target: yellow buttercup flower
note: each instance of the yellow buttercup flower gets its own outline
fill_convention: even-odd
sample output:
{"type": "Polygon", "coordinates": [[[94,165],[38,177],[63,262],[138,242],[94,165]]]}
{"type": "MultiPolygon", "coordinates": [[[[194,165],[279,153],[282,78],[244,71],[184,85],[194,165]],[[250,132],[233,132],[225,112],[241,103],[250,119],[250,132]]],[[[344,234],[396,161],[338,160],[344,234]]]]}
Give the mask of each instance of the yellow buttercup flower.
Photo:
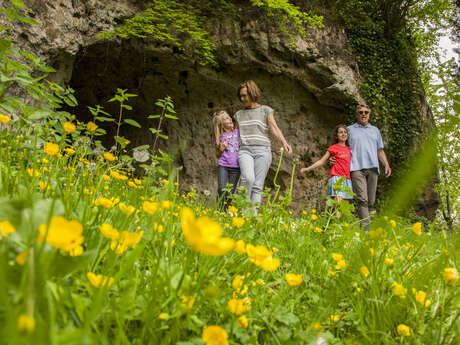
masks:
{"type": "Polygon", "coordinates": [[[250,310],[250,301],[248,298],[238,299],[232,298],[234,299],[229,300],[228,305],[229,310],[234,314],[239,315],[243,314],[245,312],[250,310]]]}
{"type": "Polygon", "coordinates": [[[232,225],[237,228],[241,228],[244,225],[245,221],[243,218],[239,217],[233,217],[232,220],[232,225]]]}
{"type": "Polygon", "coordinates": [[[87,277],[92,285],[96,287],[102,287],[106,286],[110,287],[113,284],[114,280],[112,277],[108,277],[103,275],[97,275],[92,272],[88,272],[87,275],[87,277]]]}
{"type": "Polygon", "coordinates": [[[272,257],[272,252],[262,245],[254,246],[248,243],[246,247],[246,252],[252,262],[258,266],[266,270],[271,271],[275,271],[279,266],[281,262],[277,259],[272,257]]]}
{"type": "Polygon", "coordinates": [[[44,240],[46,234],[46,242],[55,247],[68,252],[80,247],[84,240],[82,233],[83,229],[82,225],[76,220],[69,221],[60,216],[56,216],[51,219],[48,229],[46,224],[39,225],[39,235],[38,239],[40,243],[44,240]]]}
{"type": "Polygon", "coordinates": [[[404,299],[406,294],[406,290],[402,284],[398,284],[397,282],[392,282],[394,283],[390,286],[393,288],[393,294],[400,297],[400,298],[404,299]]]}
{"type": "Polygon", "coordinates": [[[166,313],[162,313],[157,317],[161,320],[167,320],[169,317],[170,316],[166,313]]]}
{"type": "Polygon", "coordinates": [[[125,214],[129,216],[130,215],[136,210],[134,206],[128,205],[125,204],[120,202],[118,205],[120,210],[125,214]]]}
{"type": "Polygon", "coordinates": [[[46,154],[50,156],[54,156],[58,154],[59,152],[59,146],[56,144],[49,142],[48,143],[44,145],[44,150],[46,154]]]}
{"type": "Polygon", "coordinates": [[[103,154],[103,157],[108,161],[112,162],[117,160],[117,157],[112,154],[113,153],[107,152],[103,154]]]}
{"type": "Polygon", "coordinates": [[[238,240],[235,244],[235,246],[234,251],[239,254],[243,254],[246,253],[246,246],[244,241],[242,240],[238,240]]]}
{"type": "Polygon", "coordinates": [[[90,132],[94,132],[98,127],[99,126],[95,124],[95,123],[91,121],[87,123],[87,128],[90,132]]]}
{"type": "Polygon", "coordinates": [[[368,277],[370,273],[369,269],[365,266],[361,267],[360,270],[361,274],[365,277],[368,277]]]}
{"type": "Polygon", "coordinates": [[[27,168],[26,170],[29,176],[34,177],[40,177],[41,175],[42,174],[38,171],[30,168],[27,168]]]}
{"type": "Polygon", "coordinates": [[[161,208],[167,210],[171,209],[172,205],[172,202],[168,200],[165,200],[161,202],[161,208]]]}
{"type": "Polygon", "coordinates": [[[341,319],[341,315],[339,314],[332,314],[334,315],[330,315],[329,319],[332,321],[336,322],[340,320],[341,319]]]}
{"type": "Polygon", "coordinates": [[[273,271],[277,270],[280,265],[280,260],[271,256],[269,256],[269,257],[262,261],[259,266],[268,271],[274,272],[273,271]]]}
{"type": "Polygon", "coordinates": [[[444,279],[446,282],[447,283],[454,283],[458,280],[459,276],[457,269],[453,267],[449,267],[444,269],[442,274],[444,279]]]}
{"type": "Polygon", "coordinates": [[[163,225],[156,223],[154,223],[153,226],[153,230],[158,232],[159,233],[160,233],[164,232],[164,228],[163,225]]]}
{"type": "Polygon", "coordinates": [[[65,132],[70,133],[74,132],[76,130],[76,126],[72,123],[67,121],[63,123],[63,127],[65,132]]]}
{"type": "Polygon", "coordinates": [[[7,220],[5,221],[0,221],[0,239],[3,237],[5,237],[16,231],[16,230],[12,224],[7,220]]]}
{"type": "Polygon", "coordinates": [[[419,236],[421,235],[422,231],[422,226],[421,222],[416,222],[418,223],[414,223],[412,229],[415,234],[419,236]]]}
{"type": "Polygon", "coordinates": [[[218,326],[208,326],[203,329],[202,338],[202,339],[205,343],[205,345],[228,345],[228,335],[226,331],[222,327],[218,326]]]}
{"type": "Polygon", "coordinates": [[[188,296],[182,295],[181,297],[180,295],[181,302],[186,305],[188,309],[191,309],[193,306],[195,301],[194,297],[190,296],[188,296]]]}
{"type": "Polygon", "coordinates": [[[347,262],[346,264],[345,260],[342,259],[342,260],[337,261],[337,263],[334,267],[336,268],[334,269],[340,270],[338,269],[346,268],[347,266],[347,262]]]}
{"type": "Polygon", "coordinates": [[[241,315],[237,320],[238,326],[241,328],[247,328],[248,326],[248,321],[246,317],[247,316],[241,315]]]}
{"type": "Polygon", "coordinates": [[[241,288],[243,285],[243,277],[242,279],[241,275],[237,274],[233,280],[232,283],[232,287],[237,290],[241,288]]]}
{"type": "Polygon", "coordinates": [[[334,271],[330,270],[329,269],[327,273],[328,277],[334,277],[338,274],[334,271]]]}
{"type": "Polygon", "coordinates": [[[76,151],[71,147],[67,147],[62,150],[65,151],[68,155],[72,155],[76,153],[76,151]]]}
{"type": "Polygon", "coordinates": [[[74,248],[69,251],[69,255],[72,256],[80,256],[83,252],[84,251],[82,246],[78,246],[74,248]]]}
{"type": "Polygon", "coordinates": [[[119,239],[120,235],[117,229],[115,229],[112,225],[105,223],[103,223],[103,224],[99,226],[99,229],[103,235],[105,237],[112,240],[113,241],[115,241],[119,239]]]}
{"type": "Polygon", "coordinates": [[[18,331],[22,332],[26,332],[30,333],[34,331],[35,329],[35,325],[36,325],[34,317],[31,316],[26,314],[21,314],[18,319],[17,326],[18,331]]]}
{"type": "Polygon", "coordinates": [[[216,256],[225,254],[234,247],[234,240],[226,237],[222,237],[222,228],[217,222],[207,217],[201,217],[196,220],[192,211],[188,208],[184,207],[181,212],[181,219],[182,231],[186,241],[189,243],[193,250],[197,251],[205,255],[216,256]]]}
{"type": "Polygon", "coordinates": [[[391,258],[385,258],[385,262],[384,260],[386,266],[389,267],[391,267],[393,264],[394,260],[391,258]]]}
{"type": "Polygon", "coordinates": [[[390,224],[392,228],[395,228],[397,224],[396,221],[392,220],[390,220],[390,224]]]}
{"type": "Polygon", "coordinates": [[[231,204],[228,208],[228,212],[231,213],[236,214],[238,211],[238,209],[232,205],[231,204]]]}
{"type": "Polygon", "coordinates": [[[315,214],[312,214],[311,217],[312,220],[317,220],[318,218],[319,217],[315,214]]]}
{"type": "Polygon", "coordinates": [[[23,266],[24,265],[27,258],[27,253],[28,252],[24,251],[20,253],[16,256],[16,261],[19,265],[23,266]]]}
{"type": "MultiPolygon", "coordinates": [[[[415,291],[415,298],[417,302],[423,306],[425,306],[426,294],[424,291],[420,290],[421,291],[415,291]]],[[[431,300],[430,303],[431,305],[431,300]]],[[[427,301],[428,303],[428,300],[427,301]]]]}
{"type": "Polygon", "coordinates": [[[397,331],[398,335],[403,336],[409,336],[411,335],[411,331],[409,327],[407,325],[401,324],[397,326],[397,331]]]}
{"type": "Polygon", "coordinates": [[[290,286],[296,286],[300,285],[303,281],[303,278],[301,274],[298,274],[289,273],[285,274],[285,279],[290,286]]]}
{"type": "Polygon", "coordinates": [[[50,189],[50,188],[47,182],[41,181],[40,180],[39,185],[40,190],[50,189]]]}
{"type": "Polygon", "coordinates": [[[109,199],[104,197],[100,197],[94,201],[94,205],[97,206],[102,206],[109,209],[113,208],[118,202],[118,200],[116,199],[109,199]]]}
{"type": "Polygon", "coordinates": [[[143,201],[143,211],[151,215],[155,214],[158,211],[159,207],[160,206],[158,202],[143,201]]]}
{"type": "Polygon", "coordinates": [[[116,172],[118,171],[110,170],[110,172],[109,172],[111,177],[116,178],[114,179],[125,181],[123,180],[128,180],[128,177],[122,173],[116,172]]]}
{"type": "Polygon", "coordinates": [[[247,255],[251,258],[251,261],[257,265],[260,265],[261,262],[272,256],[272,252],[265,247],[266,246],[260,245],[254,246],[248,243],[246,247],[246,251],[247,255]]]}
{"type": "Polygon", "coordinates": [[[332,256],[333,260],[338,261],[339,261],[343,259],[343,255],[341,254],[333,253],[332,256]]]}
{"type": "Polygon", "coordinates": [[[3,114],[0,114],[0,123],[5,124],[11,121],[11,118],[10,117],[3,114]]]}
{"type": "Polygon", "coordinates": [[[324,330],[324,329],[321,324],[320,322],[314,322],[312,325],[312,329],[318,332],[323,332],[324,330]]]}
{"type": "Polygon", "coordinates": [[[138,243],[139,243],[143,235],[144,231],[137,232],[133,232],[121,231],[119,239],[115,240],[112,240],[110,247],[116,254],[121,254],[127,250],[131,247],[133,247],[138,243]]]}

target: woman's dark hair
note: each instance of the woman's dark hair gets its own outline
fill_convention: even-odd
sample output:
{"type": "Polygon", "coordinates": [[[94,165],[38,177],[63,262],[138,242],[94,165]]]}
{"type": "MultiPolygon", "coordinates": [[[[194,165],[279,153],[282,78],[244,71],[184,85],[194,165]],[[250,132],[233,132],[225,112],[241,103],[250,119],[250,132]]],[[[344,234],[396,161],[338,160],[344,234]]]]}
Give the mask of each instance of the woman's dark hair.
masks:
{"type": "MultiPolygon", "coordinates": [[[[347,132],[348,133],[347,127],[345,125],[341,124],[340,124],[336,126],[333,133],[333,143],[336,144],[338,143],[338,137],[337,139],[338,131],[340,128],[344,128],[347,132]]],[[[346,146],[349,146],[349,144],[348,137],[345,143],[346,146]]]]}

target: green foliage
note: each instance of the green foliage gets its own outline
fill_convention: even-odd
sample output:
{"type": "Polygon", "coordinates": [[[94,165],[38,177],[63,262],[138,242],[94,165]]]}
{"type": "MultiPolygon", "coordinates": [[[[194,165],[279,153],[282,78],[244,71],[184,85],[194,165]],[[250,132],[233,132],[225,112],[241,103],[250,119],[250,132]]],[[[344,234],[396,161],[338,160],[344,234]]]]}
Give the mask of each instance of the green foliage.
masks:
{"type": "MultiPolygon", "coordinates": [[[[439,345],[458,342],[460,335],[455,327],[459,314],[458,274],[451,273],[447,280],[442,273],[459,266],[457,233],[442,235],[420,225],[421,233],[414,234],[412,225],[402,219],[380,219],[374,223],[378,228],[368,233],[360,229],[348,203],[327,202],[342,214],[339,218],[330,207],[326,212],[305,209],[298,217],[289,208],[292,182],[285,198],[270,201],[260,208],[260,216],[243,217],[248,198],[235,196],[233,214],[220,212],[203,204],[196,191],[185,192],[187,187],[173,181],[171,169],[169,180],[152,170],[142,181],[123,171],[118,159],[97,152],[96,139],[102,134],[96,124],[71,123],[75,118],[55,110],[48,112],[39,108],[25,121],[12,121],[10,113],[1,117],[0,138],[0,325],[0,339],[7,344],[202,344],[203,328],[216,324],[225,329],[230,344],[309,344],[327,341],[331,344],[383,344],[406,343],[439,345]],[[191,228],[194,240],[198,239],[201,248],[213,243],[221,234],[244,242],[242,252],[231,251],[221,256],[206,256],[194,251],[184,236],[186,226],[191,228]],[[244,312],[249,327],[241,327],[227,303],[233,298],[249,299],[250,308],[244,312]],[[254,263],[270,253],[270,260],[280,260],[280,266],[271,272],[254,263]],[[412,336],[405,338],[396,333],[399,324],[409,325],[412,336]],[[184,221],[180,216],[185,207],[190,208],[197,219],[184,221]],[[138,243],[126,244],[122,239],[125,234],[140,236],[138,243]],[[300,275],[299,285],[293,286],[287,278],[286,273],[300,275]],[[61,226],[51,225],[56,216],[69,221],[61,226]],[[107,224],[121,231],[102,232],[101,224],[107,224]],[[403,286],[404,296],[395,294],[394,282],[403,286]],[[43,148],[42,142],[51,139],[52,150],[43,148]],[[242,282],[240,287],[233,285],[238,274],[242,282]],[[421,303],[417,291],[427,292],[421,303]],[[91,274],[103,275],[98,283],[91,274]],[[369,270],[363,275],[363,265],[369,270]]],[[[172,99],[166,98],[156,103],[162,110],[159,118],[176,120],[172,99]]],[[[55,100],[72,95],[52,85],[53,94],[46,93],[43,102],[49,110],[55,100]]],[[[94,122],[114,122],[113,118],[99,106],[90,107],[94,122]]],[[[126,103],[133,95],[120,88],[112,100],[120,103],[120,112],[131,109],[126,103]]],[[[160,151],[154,160],[170,166],[171,156],[160,151]]],[[[41,79],[18,87],[37,86],[41,79]]],[[[5,108],[5,99],[1,98],[0,107],[5,108]]],[[[133,151],[148,149],[141,146],[133,151]]]]}
{"type": "Polygon", "coordinates": [[[21,13],[29,11],[27,7],[20,1],[12,1],[13,6],[1,10],[0,14],[6,16],[6,26],[1,26],[0,49],[0,109],[10,114],[13,119],[28,126],[34,126],[39,123],[40,140],[47,140],[51,135],[56,136],[51,129],[58,124],[62,123],[71,117],[69,113],[55,111],[62,105],[75,106],[77,102],[73,94],[74,90],[70,88],[65,89],[57,84],[47,81],[45,73],[56,72],[53,68],[46,65],[42,60],[31,53],[17,49],[8,34],[10,30],[14,30],[14,23],[18,21],[28,24],[37,25],[37,23],[21,13]],[[19,92],[14,91],[20,90],[21,98],[11,95],[19,92]],[[27,102],[23,101],[26,96],[29,100],[27,102]]]}
{"type": "Polygon", "coordinates": [[[458,173],[460,170],[460,144],[458,138],[458,133],[460,133],[460,83],[458,77],[458,65],[453,59],[443,62],[437,55],[432,70],[432,81],[426,84],[427,96],[429,100],[437,126],[437,148],[439,167],[439,175],[440,179],[437,189],[442,201],[441,209],[443,218],[450,229],[458,226],[460,210],[459,199],[460,201],[460,177],[458,173]]]}
{"type": "MultiPolygon", "coordinates": [[[[200,0],[195,0],[184,2],[160,0],[153,0],[151,5],[144,11],[125,21],[123,25],[109,32],[102,33],[99,37],[103,39],[115,36],[125,39],[136,37],[144,39],[151,38],[163,44],[169,45],[175,48],[180,52],[193,57],[202,65],[216,65],[215,56],[215,47],[210,37],[207,28],[216,18],[224,18],[230,16],[237,17],[234,1],[221,0],[212,2],[200,0]]],[[[250,0],[252,5],[265,11],[270,20],[275,20],[279,29],[294,38],[296,33],[306,38],[306,27],[322,27],[322,17],[302,10],[287,0],[278,1],[268,0],[250,0]],[[289,33],[294,30],[294,34],[289,33]]]]}
{"type": "MultiPolygon", "coordinates": [[[[250,1],[255,7],[260,7],[265,9],[269,17],[274,18],[279,28],[285,33],[290,34],[289,28],[293,25],[295,32],[305,38],[307,37],[306,28],[321,28],[325,26],[322,24],[323,17],[302,10],[297,6],[293,4],[288,0],[252,0],[250,1]]],[[[296,36],[291,34],[291,38],[296,36]]]]}
{"type": "Polygon", "coordinates": [[[199,64],[215,64],[214,55],[213,53],[215,49],[214,44],[210,41],[208,33],[203,27],[205,18],[202,18],[198,9],[188,3],[172,1],[154,0],[149,8],[132,18],[126,20],[123,26],[117,28],[110,32],[106,32],[100,35],[101,40],[114,35],[124,39],[135,37],[142,38],[150,37],[161,43],[170,45],[178,49],[184,53],[195,56],[199,64]]]}
{"type": "MultiPolygon", "coordinates": [[[[365,1],[359,0],[343,1],[338,0],[335,7],[345,23],[349,40],[357,59],[360,75],[363,81],[358,87],[372,109],[371,122],[380,128],[386,142],[386,151],[395,177],[403,176],[408,163],[408,158],[414,153],[410,149],[420,145],[430,133],[433,123],[422,115],[422,111],[425,94],[421,78],[422,72],[419,63],[423,53],[432,52],[436,41],[434,33],[422,35],[427,26],[442,22],[449,14],[445,10],[451,8],[450,1],[438,0],[420,2],[407,0],[379,0],[365,1]]],[[[350,121],[354,121],[354,108],[350,107],[350,121]]]]}

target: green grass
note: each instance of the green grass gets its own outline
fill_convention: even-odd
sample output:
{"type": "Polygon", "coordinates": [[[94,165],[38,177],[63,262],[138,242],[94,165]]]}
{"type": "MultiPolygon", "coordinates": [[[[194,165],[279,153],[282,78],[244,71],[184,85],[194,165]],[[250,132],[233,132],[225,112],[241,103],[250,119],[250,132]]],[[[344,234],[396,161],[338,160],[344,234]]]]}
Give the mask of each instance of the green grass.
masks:
{"type": "Polygon", "coordinates": [[[16,231],[0,239],[0,340],[7,344],[202,344],[203,328],[216,324],[226,330],[229,344],[309,344],[322,337],[332,344],[453,344],[459,340],[459,295],[458,282],[448,284],[441,275],[446,267],[458,267],[459,235],[424,225],[420,237],[412,231],[412,224],[403,218],[392,219],[381,216],[374,224],[369,234],[360,229],[357,221],[344,203],[341,219],[331,212],[306,210],[298,215],[290,211],[288,198],[261,208],[257,217],[244,216],[244,199],[237,199],[238,216],[245,220],[241,227],[234,227],[231,214],[224,214],[204,204],[194,192],[184,193],[182,185],[154,174],[134,183],[133,176],[123,180],[110,177],[110,171],[123,171],[121,161],[107,162],[101,154],[93,154],[92,135],[82,123],[77,125],[78,130],[70,134],[57,127],[61,157],[47,155],[38,136],[18,122],[10,123],[0,133],[0,221],[8,220],[16,231]],[[183,236],[180,215],[183,207],[189,207],[197,218],[209,217],[223,228],[223,236],[268,248],[281,263],[275,271],[268,271],[253,263],[247,254],[238,254],[233,250],[222,256],[205,256],[193,250],[183,236]],[[40,224],[49,224],[54,216],[77,221],[83,228],[83,254],[76,256],[37,239],[40,224]],[[144,232],[141,240],[119,255],[110,248],[111,240],[103,236],[98,227],[105,222],[120,231],[144,232]],[[230,312],[227,304],[231,298],[250,298],[250,310],[244,312],[249,327],[239,327],[236,315],[230,312]],[[113,284],[102,287],[94,287],[86,275],[91,272],[113,278],[113,284]],[[302,274],[303,282],[297,286],[290,286],[285,279],[285,273],[302,274]],[[64,154],[64,150],[85,134],[91,140],[74,147],[75,154],[64,154]],[[113,208],[93,205],[98,197],[116,198],[113,208]],[[143,203],[147,200],[160,203],[154,215],[143,211],[143,203]],[[18,322],[21,315],[30,315],[36,323],[29,330],[18,322]],[[426,307],[416,300],[413,290],[425,292],[430,305],[426,307]],[[236,275],[244,276],[244,285],[238,293],[231,285],[236,275]],[[411,333],[409,337],[398,336],[397,327],[401,324],[408,325],[411,333]],[[334,253],[343,255],[346,267],[335,269],[334,253]],[[129,215],[122,212],[116,202],[134,206],[136,211],[129,215]],[[402,297],[394,294],[393,282],[401,283],[406,292],[402,297]],[[25,263],[20,265],[16,258],[19,253],[27,253],[25,263]],[[161,201],[171,201],[170,209],[161,207],[161,201]],[[366,278],[360,271],[365,265],[370,273],[366,278]],[[163,226],[164,232],[154,231],[155,224],[163,226]]]}

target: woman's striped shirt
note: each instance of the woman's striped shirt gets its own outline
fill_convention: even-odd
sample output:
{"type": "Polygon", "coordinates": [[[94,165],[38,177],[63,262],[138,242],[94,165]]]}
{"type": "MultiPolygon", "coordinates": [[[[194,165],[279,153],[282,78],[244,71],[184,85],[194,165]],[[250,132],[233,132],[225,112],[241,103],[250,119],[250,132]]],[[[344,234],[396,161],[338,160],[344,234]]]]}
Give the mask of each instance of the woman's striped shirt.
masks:
{"type": "Polygon", "coordinates": [[[240,137],[240,146],[271,146],[269,138],[267,137],[268,131],[267,118],[269,114],[273,112],[272,108],[266,105],[262,105],[253,109],[245,109],[237,111],[235,115],[235,118],[239,125],[240,137]]]}

